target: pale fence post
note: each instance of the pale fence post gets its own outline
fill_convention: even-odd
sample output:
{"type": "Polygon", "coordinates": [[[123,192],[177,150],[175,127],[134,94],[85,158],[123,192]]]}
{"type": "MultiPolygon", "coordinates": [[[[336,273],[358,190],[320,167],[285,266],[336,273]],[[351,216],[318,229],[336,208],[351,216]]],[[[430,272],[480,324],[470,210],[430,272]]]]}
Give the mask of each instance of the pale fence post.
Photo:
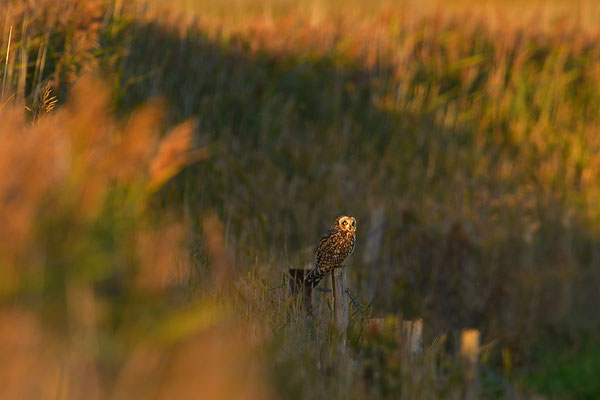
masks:
{"type": "Polygon", "coordinates": [[[465,399],[470,400],[476,399],[479,391],[479,377],[478,364],[479,352],[480,332],[475,329],[466,329],[461,331],[461,343],[460,354],[464,364],[465,370],[465,382],[466,386],[465,399]]]}
{"type": "Polygon", "coordinates": [[[405,356],[412,356],[414,357],[421,356],[423,352],[423,319],[418,319],[416,320],[410,320],[402,321],[402,347],[405,356]]]}
{"type": "Polygon", "coordinates": [[[342,342],[345,347],[346,341],[346,332],[349,321],[349,314],[348,301],[346,297],[347,281],[346,268],[335,268],[331,275],[332,279],[332,292],[333,314],[333,322],[336,329],[342,336],[342,342]]]}
{"type": "Polygon", "coordinates": [[[413,321],[413,325],[411,334],[410,339],[410,351],[413,356],[421,356],[423,352],[423,319],[418,319],[413,321]]]}

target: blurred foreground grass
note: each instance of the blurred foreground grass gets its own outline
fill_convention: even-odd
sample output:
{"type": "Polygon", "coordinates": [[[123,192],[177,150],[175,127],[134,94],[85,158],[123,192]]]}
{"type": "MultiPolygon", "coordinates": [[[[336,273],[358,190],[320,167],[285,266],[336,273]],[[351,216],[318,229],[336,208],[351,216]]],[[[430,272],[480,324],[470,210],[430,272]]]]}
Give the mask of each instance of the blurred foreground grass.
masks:
{"type": "Polygon", "coordinates": [[[27,2],[14,0],[2,3],[0,18],[0,217],[0,337],[4,344],[0,382],[7,398],[156,397],[223,398],[461,398],[464,389],[460,363],[454,357],[455,332],[468,326],[481,329],[485,346],[483,362],[495,374],[483,375],[483,397],[528,397],[537,392],[559,397],[594,398],[600,394],[595,383],[600,274],[599,205],[600,48],[594,18],[600,14],[593,2],[465,5],[365,4],[357,1],[339,7],[317,2],[302,7],[291,2],[195,2],[194,13],[152,4],[99,1],[27,2]],[[423,360],[411,363],[399,358],[399,344],[391,332],[367,333],[359,314],[352,317],[349,354],[340,357],[327,325],[304,318],[295,301],[286,295],[284,271],[312,260],[312,245],[335,217],[345,212],[359,219],[358,246],[349,266],[352,290],[375,314],[425,318],[426,350],[423,360]],[[379,252],[366,254],[366,240],[383,231],[379,252]],[[511,382],[509,391],[496,378],[511,382]]]}

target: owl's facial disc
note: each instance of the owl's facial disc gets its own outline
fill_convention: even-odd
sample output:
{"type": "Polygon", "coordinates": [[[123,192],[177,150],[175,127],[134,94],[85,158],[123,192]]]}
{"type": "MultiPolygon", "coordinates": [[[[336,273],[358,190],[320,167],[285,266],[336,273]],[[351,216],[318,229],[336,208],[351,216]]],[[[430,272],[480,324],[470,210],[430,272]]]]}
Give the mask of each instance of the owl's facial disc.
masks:
{"type": "Polygon", "coordinates": [[[355,218],[351,217],[344,216],[339,218],[338,222],[341,229],[345,231],[354,232],[356,229],[356,222],[355,218]]]}
{"type": "Polygon", "coordinates": [[[356,223],[356,219],[352,217],[349,217],[348,223],[348,227],[350,232],[355,232],[357,224],[356,223]]]}

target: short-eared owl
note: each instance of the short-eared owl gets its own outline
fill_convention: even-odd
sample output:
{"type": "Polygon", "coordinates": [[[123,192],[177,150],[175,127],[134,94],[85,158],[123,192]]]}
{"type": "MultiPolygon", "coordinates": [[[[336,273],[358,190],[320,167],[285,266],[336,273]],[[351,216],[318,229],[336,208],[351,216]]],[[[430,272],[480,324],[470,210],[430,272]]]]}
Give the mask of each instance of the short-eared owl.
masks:
{"type": "Polygon", "coordinates": [[[326,275],[334,269],[341,267],[345,259],[353,252],[355,245],[355,233],[357,225],[355,218],[346,216],[340,216],[330,228],[320,239],[317,246],[316,257],[316,264],[315,269],[311,270],[306,276],[305,281],[306,285],[314,288],[326,275]]]}

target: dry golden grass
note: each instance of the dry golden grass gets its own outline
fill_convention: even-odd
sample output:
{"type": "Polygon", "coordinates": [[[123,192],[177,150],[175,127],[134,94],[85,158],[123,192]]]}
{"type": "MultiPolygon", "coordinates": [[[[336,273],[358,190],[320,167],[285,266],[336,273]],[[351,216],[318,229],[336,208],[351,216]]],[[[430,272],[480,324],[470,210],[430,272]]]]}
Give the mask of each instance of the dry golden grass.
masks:
{"type": "Polygon", "coordinates": [[[540,364],[538,356],[567,343],[566,354],[586,355],[585,336],[599,327],[597,308],[600,171],[599,145],[600,87],[599,7],[593,2],[429,2],[389,2],[197,1],[177,6],[137,2],[11,1],[0,17],[0,276],[0,339],[16,350],[0,352],[0,386],[7,397],[115,398],[176,397],[237,398],[460,398],[464,390],[462,370],[452,351],[453,334],[463,327],[479,327],[485,347],[483,362],[513,384],[514,393],[485,375],[484,397],[526,397],[537,390],[556,396],[594,397],[598,390],[577,361],[572,376],[563,371],[551,386],[535,373],[553,366],[540,364]],[[283,270],[311,261],[311,246],[332,218],[343,212],[358,217],[360,241],[349,268],[353,293],[393,325],[399,315],[425,317],[427,351],[419,362],[402,361],[394,332],[364,332],[360,314],[353,315],[347,358],[340,357],[326,323],[305,319],[296,299],[288,297],[283,270]],[[383,231],[379,254],[366,257],[363,248],[371,229],[383,231]],[[369,228],[373,209],[385,209],[385,224],[369,228]],[[103,70],[104,82],[84,74],[91,69],[103,70]]]}
{"type": "Polygon", "coordinates": [[[179,276],[189,277],[189,263],[182,255],[183,224],[143,223],[150,189],[155,191],[166,180],[198,157],[199,152],[192,149],[193,124],[188,122],[176,127],[160,139],[161,114],[154,104],[138,111],[124,127],[110,116],[108,88],[96,78],[84,75],[72,89],[69,103],[55,111],[47,110],[32,122],[26,120],[24,106],[6,106],[1,111],[0,147],[2,158],[0,169],[0,214],[2,219],[0,259],[1,302],[0,315],[0,338],[5,345],[0,355],[1,397],[6,399],[43,398],[144,398],[149,396],[163,398],[197,398],[199,392],[215,399],[270,398],[252,349],[234,338],[246,329],[230,318],[222,307],[211,301],[198,304],[191,309],[158,310],[179,276]],[[124,321],[115,324],[115,307],[122,309],[124,321]],[[153,315],[141,316],[136,312],[146,313],[158,307],[153,315]]]}
{"type": "MultiPolygon", "coordinates": [[[[4,122],[0,139],[2,158],[0,169],[3,178],[0,187],[2,217],[5,222],[2,231],[2,250],[4,272],[16,278],[23,270],[19,265],[33,255],[30,251],[39,247],[36,229],[47,222],[43,219],[55,217],[53,207],[72,214],[67,216],[74,225],[86,224],[99,218],[112,192],[120,187],[134,187],[146,181],[149,188],[156,188],[188,164],[199,159],[200,150],[192,151],[192,136],[194,125],[188,122],[176,127],[163,138],[158,139],[161,112],[152,106],[140,110],[123,129],[110,117],[108,109],[109,94],[105,85],[86,75],[71,90],[71,99],[67,105],[54,113],[46,101],[44,113],[33,123],[26,120],[24,106],[6,106],[0,112],[4,122]]],[[[138,194],[137,202],[145,202],[148,195],[143,191],[138,194]]],[[[3,279],[3,283],[15,282],[11,279],[3,279]]]]}

